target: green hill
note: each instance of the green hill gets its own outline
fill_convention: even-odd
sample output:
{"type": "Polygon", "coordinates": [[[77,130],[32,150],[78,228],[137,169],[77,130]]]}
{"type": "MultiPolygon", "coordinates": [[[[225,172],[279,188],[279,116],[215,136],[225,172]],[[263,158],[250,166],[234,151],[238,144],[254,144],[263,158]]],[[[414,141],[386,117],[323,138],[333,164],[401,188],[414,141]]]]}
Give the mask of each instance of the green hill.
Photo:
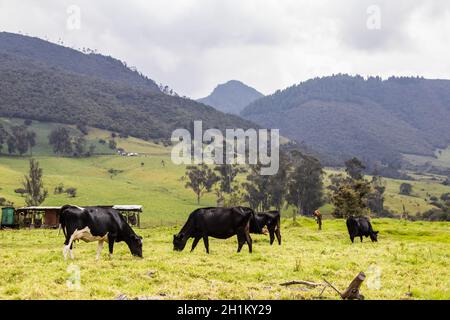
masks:
{"type": "Polygon", "coordinates": [[[202,119],[204,128],[253,128],[257,126],[236,116],[227,115],[207,106],[189,99],[167,95],[155,89],[153,81],[149,82],[138,73],[127,69],[115,59],[82,53],[47,42],[19,35],[0,34],[0,116],[72,124],[80,124],[122,133],[148,140],[149,139],[169,138],[173,130],[180,128],[190,128],[193,121],[202,119]],[[9,45],[13,38],[15,45],[9,45]],[[109,68],[109,62],[114,65],[109,68]]]}
{"type": "Polygon", "coordinates": [[[353,156],[361,157],[366,164],[384,163],[396,167],[401,163],[403,154],[410,154],[434,157],[435,149],[446,149],[450,144],[450,80],[429,80],[421,78],[399,78],[393,77],[386,80],[377,77],[365,79],[359,76],[337,75],[336,76],[312,79],[258,100],[246,107],[240,115],[265,127],[280,128],[282,134],[289,138],[303,141],[314,149],[333,159],[332,164],[339,164],[353,156]]]}

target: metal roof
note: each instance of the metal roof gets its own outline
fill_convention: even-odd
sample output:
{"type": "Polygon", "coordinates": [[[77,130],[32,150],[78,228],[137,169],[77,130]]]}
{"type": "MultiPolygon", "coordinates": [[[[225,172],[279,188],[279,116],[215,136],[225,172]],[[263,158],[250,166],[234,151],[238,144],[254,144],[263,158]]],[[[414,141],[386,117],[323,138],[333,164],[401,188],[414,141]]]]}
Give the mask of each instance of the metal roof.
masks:
{"type": "MultiPolygon", "coordinates": [[[[55,210],[59,210],[63,207],[59,206],[31,206],[29,207],[22,207],[15,209],[18,211],[34,211],[55,210]]],[[[114,205],[112,206],[104,206],[107,207],[111,207],[114,209],[122,211],[142,211],[143,207],[142,205],[114,205]]]]}
{"type": "Polygon", "coordinates": [[[16,209],[16,210],[21,211],[31,211],[36,210],[34,211],[45,210],[59,210],[62,208],[59,206],[41,206],[43,207],[35,206],[31,206],[29,207],[21,207],[16,209]]]}
{"type": "Polygon", "coordinates": [[[114,209],[121,211],[142,211],[143,206],[141,205],[114,205],[113,208],[114,209]]]}

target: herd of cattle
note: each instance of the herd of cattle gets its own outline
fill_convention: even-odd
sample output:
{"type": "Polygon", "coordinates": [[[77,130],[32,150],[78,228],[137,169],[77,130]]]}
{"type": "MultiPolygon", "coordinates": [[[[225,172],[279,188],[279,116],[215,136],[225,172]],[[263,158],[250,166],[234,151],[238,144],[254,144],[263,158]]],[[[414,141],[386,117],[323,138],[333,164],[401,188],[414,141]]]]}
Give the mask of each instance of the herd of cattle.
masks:
{"type": "MultiPolygon", "coordinates": [[[[276,237],[279,245],[281,245],[280,216],[279,211],[272,211],[260,213],[255,213],[252,209],[240,206],[229,208],[201,208],[192,212],[180,232],[173,237],[173,250],[182,251],[190,238],[194,238],[191,251],[195,249],[199,241],[203,239],[207,254],[209,251],[209,237],[221,239],[227,239],[236,235],[238,240],[238,253],[247,242],[250,254],[252,251],[252,241],[250,233],[259,234],[270,234],[270,244],[272,245],[276,237]]],[[[73,260],[73,242],[80,240],[87,242],[98,241],[97,258],[98,260],[104,244],[107,241],[109,248],[109,254],[113,255],[114,242],[125,242],[133,256],[143,257],[142,250],[143,245],[142,237],[138,236],[119,212],[111,208],[89,207],[82,208],[77,206],[68,205],[61,207],[60,216],[60,225],[65,236],[63,253],[66,260],[68,253],[73,260]]],[[[373,243],[377,241],[378,231],[374,231],[368,217],[349,217],[347,221],[347,227],[352,243],[357,236],[363,241],[363,237],[370,237],[373,243]]]]}

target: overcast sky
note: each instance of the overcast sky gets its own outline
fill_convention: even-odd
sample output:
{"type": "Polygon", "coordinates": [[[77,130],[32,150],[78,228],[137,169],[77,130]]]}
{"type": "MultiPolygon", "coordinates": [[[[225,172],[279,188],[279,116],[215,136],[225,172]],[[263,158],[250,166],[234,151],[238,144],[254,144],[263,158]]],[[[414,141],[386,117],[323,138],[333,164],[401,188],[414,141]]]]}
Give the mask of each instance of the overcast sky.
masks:
{"type": "Polygon", "coordinates": [[[180,94],[198,98],[208,95],[217,84],[233,79],[240,80],[265,94],[269,94],[312,77],[343,73],[386,76],[395,75],[420,75],[429,78],[450,78],[450,1],[446,0],[303,0],[131,0],[123,1],[101,0],[89,1],[67,0],[0,0],[0,30],[23,33],[48,39],[54,42],[61,38],[67,46],[95,48],[101,53],[124,60],[157,82],[167,84],[180,94]],[[76,11],[71,11],[71,4],[80,8],[80,29],[77,28],[76,11]]]}

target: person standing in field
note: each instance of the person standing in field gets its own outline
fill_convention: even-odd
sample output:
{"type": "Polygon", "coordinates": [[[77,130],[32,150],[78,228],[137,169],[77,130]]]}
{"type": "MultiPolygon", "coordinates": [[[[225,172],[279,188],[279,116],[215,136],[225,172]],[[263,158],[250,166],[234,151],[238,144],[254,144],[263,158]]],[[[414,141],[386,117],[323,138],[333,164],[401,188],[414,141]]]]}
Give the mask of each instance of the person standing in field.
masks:
{"type": "Polygon", "coordinates": [[[322,215],[319,210],[316,210],[313,214],[318,225],[318,229],[319,231],[322,230],[322,215]]]}

